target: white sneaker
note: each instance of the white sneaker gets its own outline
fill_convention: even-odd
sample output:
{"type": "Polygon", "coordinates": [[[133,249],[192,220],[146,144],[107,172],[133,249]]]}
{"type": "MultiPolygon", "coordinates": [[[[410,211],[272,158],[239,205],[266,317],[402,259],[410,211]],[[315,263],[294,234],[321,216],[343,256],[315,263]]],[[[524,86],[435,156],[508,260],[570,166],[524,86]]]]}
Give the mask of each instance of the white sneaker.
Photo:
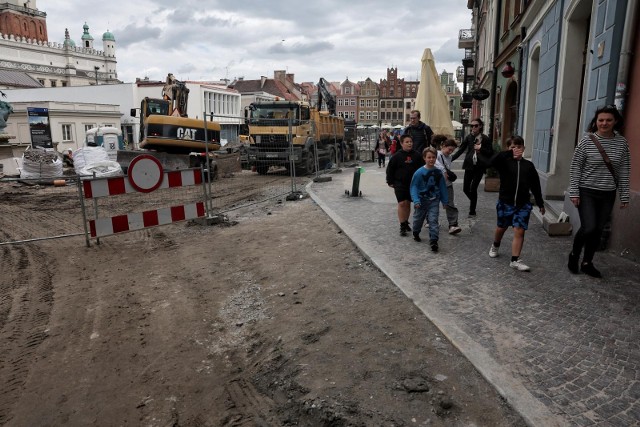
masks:
{"type": "Polygon", "coordinates": [[[530,271],[530,267],[525,264],[520,260],[518,258],[518,260],[510,262],[510,267],[515,269],[519,271],[530,271]]]}
{"type": "Polygon", "coordinates": [[[495,258],[498,257],[499,253],[498,252],[499,248],[492,244],[490,249],[489,251],[489,255],[491,258],[495,258]]]}
{"type": "Polygon", "coordinates": [[[461,228],[458,226],[452,226],[450,227],[449,228],[449,234],[451,234],[453,235],[458,233],[461,232],[461,228]]]}

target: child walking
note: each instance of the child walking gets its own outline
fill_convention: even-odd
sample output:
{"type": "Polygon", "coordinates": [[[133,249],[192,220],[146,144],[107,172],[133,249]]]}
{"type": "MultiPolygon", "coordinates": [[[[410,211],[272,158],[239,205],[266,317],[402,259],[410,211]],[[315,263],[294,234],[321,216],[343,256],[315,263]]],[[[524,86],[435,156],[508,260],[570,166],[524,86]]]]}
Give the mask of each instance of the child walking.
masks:
{"type": "Polygon", "coordinates": [[[439,216],[439,204],[441,201],[444,208],[448,203],[448,193],[446,185],[446,181],[442,171],[435,166],[437,155],[437,151],[432,147],[428,147],[423,150],[423,158],[425,162],[425,166],[417,170],[413,176],[410,187],[411,198],[414,204],[413,227],[413,238],[418,242],[422,241],[419,235],[426,217],[428,222],[431,251],[438,252],[439,228],[438,218],[439,216]]]}

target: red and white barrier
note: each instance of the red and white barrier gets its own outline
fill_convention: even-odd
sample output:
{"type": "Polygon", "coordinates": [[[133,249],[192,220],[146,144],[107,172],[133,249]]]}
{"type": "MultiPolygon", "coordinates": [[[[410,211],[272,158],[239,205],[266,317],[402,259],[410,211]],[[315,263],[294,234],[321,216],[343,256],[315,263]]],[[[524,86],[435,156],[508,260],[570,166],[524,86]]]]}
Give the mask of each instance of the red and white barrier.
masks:
{"type": "Polygon", "coordinates": [[[204,202],[198,202],[196,203],[152,210],[139,213],[132,213],[106,218],[101,218],[89,221],[90,237],[95,238],[152,227],[170,224],[176,222],[205,217],[205,211],[204,202]]]}
{"type": "MultiPolygon", "coordinates": [[[[133,181],[128,177],[114,177],[110,178],[105,178],[83,181],[84,195],[86,199],[96,198],[131,193],[140,192],[140,186],[137,190],[132,183],[133,181]]],[[[173,171],[165,172],[162,180],[158,186],[152,190],[198,185],[203,183],[200,169],[188,169],[190,170],[173,171]]]]}
{"type": "MultiPolygon", "coordinates": [[[[130,193],[149,193],[159,189],[201,185],[203,181],[201,171],[198,169],[164,172],[161,164],[156,158],[150,155],[144,154],[134,158],[129,165],[129,175],[125,177],[113,177],[83,181],[84,197],[88,199],[94,199],[94,205],[96,198],[112,196],[130,193]]],[[[169,224],[181,221],[204,217],[206,213],[204,201],[194,203],[146,211],[138,213],[131,213],[105,218],[98,218],[89,221],[89,233],[91,238],[95,238],[169,224]]]]}

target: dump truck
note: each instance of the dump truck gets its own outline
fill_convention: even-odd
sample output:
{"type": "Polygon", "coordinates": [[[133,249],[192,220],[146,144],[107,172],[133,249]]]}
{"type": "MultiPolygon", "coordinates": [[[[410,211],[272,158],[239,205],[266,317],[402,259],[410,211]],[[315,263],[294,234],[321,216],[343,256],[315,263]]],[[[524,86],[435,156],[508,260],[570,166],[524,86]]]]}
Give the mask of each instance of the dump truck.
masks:
{"type": "Polygon", "coordinates": [[[329,163],[336,164],[338,160],[338,154],[343,146],[345,134],[344,119],[335,115],[335,102],[326,90],[326,81],[321,79],[322,88],[319,92],[319,101],[317,106],[313,107],[307,102],[278,100],[253,103],[245,108],[245,130],[248,134],[248,164],[260,174],[266,174],[271,166],[283,166],[289,170],[292,166],[302,174],[310,174],[316,171],[316,167],[325,168],[329,163]],[[328,111],[321,111],[323,97],[326,101],[328,111]]]}

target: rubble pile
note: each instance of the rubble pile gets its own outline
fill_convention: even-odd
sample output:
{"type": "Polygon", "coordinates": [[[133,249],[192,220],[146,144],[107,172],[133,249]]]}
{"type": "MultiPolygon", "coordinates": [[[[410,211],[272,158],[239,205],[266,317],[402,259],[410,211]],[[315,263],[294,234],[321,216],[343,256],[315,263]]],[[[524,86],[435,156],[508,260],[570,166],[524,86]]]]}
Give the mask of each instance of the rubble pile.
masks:
{"type": "Polygon", "coordinates": [[[20,179],[46,179],[55,178],[63,176],[63,166],[62,162],[55,151],[48,151],[45,149],[28,149],[23,154],[23,163],[20,172],[20,179]]]}
{"type": "Polygon", "coordinates": [[[58,153],[53,152],[49,152],[41,150],[28,150],[24,152],[23,159],[33,163],[46,163],[51,164],[60,159],[57,154],[58,153]]]}

